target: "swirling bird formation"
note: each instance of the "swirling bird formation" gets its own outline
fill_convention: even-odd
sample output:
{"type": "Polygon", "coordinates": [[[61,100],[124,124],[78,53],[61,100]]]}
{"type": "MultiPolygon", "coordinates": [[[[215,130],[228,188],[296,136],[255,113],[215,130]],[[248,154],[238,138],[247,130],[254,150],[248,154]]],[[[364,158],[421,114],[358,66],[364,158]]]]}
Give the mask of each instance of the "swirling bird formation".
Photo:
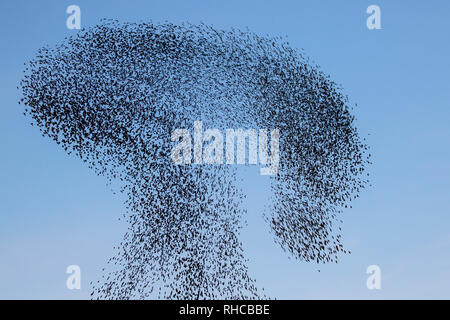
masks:
{"type": "Polygon", "coordinates": [[[347,252],[341,243],[339,214],[367,184],[366,167],[369,162],[366,143],[359,136],[348,100],[340,88],[302,54],[280,38],[265,37],[238,30],[224,31],[205,25],[154,23],[126,23],[104,20],[101,24],[80,32],[52,48],[44,46],[28,64],[20,85],[25,113],[44,135],[80,158],[99,174],[113,181],[120,181],[126,199],[128,230],[99,281],[93,284],[92,298],[101,299],[129,299],[154,297],[168,299],[254,299],[264,295],[249,274],[239,236],[246,210],[241,203],[245,195],[237,184],[236,167],[219,165],[176,165],[170,161],[171,142],[170,134],[174,128],[188,128],[196,119],[213,128],[278,128],[280,132],[280,160],[278,174],[271,177],[272,200],[264,215],[279,245],[296,259],[320,263],[337,262],[339,254],[347,252]]]}

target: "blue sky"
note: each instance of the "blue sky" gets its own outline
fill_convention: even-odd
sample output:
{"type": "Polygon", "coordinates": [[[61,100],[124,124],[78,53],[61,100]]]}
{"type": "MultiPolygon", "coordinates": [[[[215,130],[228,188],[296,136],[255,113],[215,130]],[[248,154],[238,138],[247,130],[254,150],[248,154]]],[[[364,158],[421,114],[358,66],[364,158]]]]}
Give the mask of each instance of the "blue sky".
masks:
{"type": "Polygon", "coordinates": [[[293,47],[302,48],[332,79],[341,84],[356,107],[357,124],[362,136],[367,136],[373,157],[370,169],[372,184],[344,215],[344,244],[353,254],[342,256],[339,264],[319,266],[289,259],[272,240],[260,214],[268,192],[256,171],[246,178],[245,188],[248,193],[248,225],[242,236],[249,262],[250,272],[269,295],[279,298],[298,299],[320,298],[365,299],[450,298],[450,201],[450,153],[449,149],[450,63],[449,19],[450,1],[312,1],[75,1],[2,1],[0,5],[1,37],[0,66],[0,92],[2,99],[0,111],[1,178],[0,189],[0,298],[63,299],[89,298],[89,282],[99,278],[101,268],[113,253],[112,247],[119,242],[126,227],[118,219],[125,210],[122,195],[113,195],[104,177],[98,177],[78,159],[67,154],[49,139],[43,138],[22,114],[17,87],[22,75],[23,63],[29,60],[41,46],[55,44],[78,31],[66,29],[67,5],[80,5],[83,27],[95,26],[102,17],[132,22],[138,21],[207,23],[219,28],[247,28],[256,33],[287,37],[293,47]],[[67,290],[65,268],[72,264],[80,265],[82,274],[82,290],[67,290]],[[365,269],[372,264],[381,266],[382,290],[367,290],[365,269]],[[382,30],[366,29],[366,7],[375,3],[381,7],[382,30]]]}

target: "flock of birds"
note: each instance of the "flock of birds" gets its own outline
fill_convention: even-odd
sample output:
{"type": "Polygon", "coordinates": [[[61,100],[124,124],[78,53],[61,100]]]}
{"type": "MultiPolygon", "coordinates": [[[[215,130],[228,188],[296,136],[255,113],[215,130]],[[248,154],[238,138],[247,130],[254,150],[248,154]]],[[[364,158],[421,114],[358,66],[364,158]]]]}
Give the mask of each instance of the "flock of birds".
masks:
{"type": "Polygon", "coordinates": [[[111,182],[118,181],[126,197],[128,231],[103,271],[103,277],[93,284],[92,299],[137,299],[152,298],[175,299],[254,299],[266,296],[249,274],[240,237],[246,211],[242,203],[245,195],[238,186],[235,166],[219,165],[174,165],[170,159],[171,133],[175,128],[188,128],[199,119],[208,128],[278,128],[280,132],[280,164],[278,174],[271,177],[272,198],[264,215],[276,242],[294,258],[318,263],[337,262],[339,254],[347,252],[341,243],[340,214],[367,184],[367,166],[369,159],[366,142],[359,137],[347,98],[336,84],[298,50],[294,50],[283,39],[261,36],[239,30],[223,31],[204,25],[161,23],[122,23],[112,20],[103,20],[99,25],[81,31],[54,47],[43,47],[27,65],[20,86],[25,113],[45,136],[52,139],[69,153],[73,153],[111,182]]]}

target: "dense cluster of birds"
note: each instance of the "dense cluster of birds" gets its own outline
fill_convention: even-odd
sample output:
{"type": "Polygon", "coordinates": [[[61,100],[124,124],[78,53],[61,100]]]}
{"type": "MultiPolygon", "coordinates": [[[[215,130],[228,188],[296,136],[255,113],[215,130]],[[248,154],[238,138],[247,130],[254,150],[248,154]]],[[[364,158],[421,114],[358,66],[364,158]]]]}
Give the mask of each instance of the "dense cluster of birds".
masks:
{"type": "Polygon", "coordinates": [[[271,176],[272,201],[264,214],[276,240],[285,251],[302,261],[337,262],[339,254],[347,252],[341,243],[340,213],[367,183],[366,167],[369,162],[366,143],[359,137],[349,103],[341,88],[299,51],[291,48],[283,39],[264,36],[238,30],[224,31],[205,25],[154,23],[123,23],[104,19],[99,25],[81,31],[54,47],[43,47],[27,65],[20,86],[25,113],[44,135],[51,138],[69,153],[73,153],[110,181],[119,181],[126,198],[128,230],[103,272],[103,278],[93,284],[92,298],[101,299],[163,298],[168,299],[251,299],[266,296],[249,274],[240,236],[246,211],[242,204],[245,195],[236,183],[236,167],[224,165],[175,165],[170,159],[171,133],[175,128],[190,128],[195,120],[210,128],[278,128],[280,132],[280,162],[278,174],[271,176]]]}

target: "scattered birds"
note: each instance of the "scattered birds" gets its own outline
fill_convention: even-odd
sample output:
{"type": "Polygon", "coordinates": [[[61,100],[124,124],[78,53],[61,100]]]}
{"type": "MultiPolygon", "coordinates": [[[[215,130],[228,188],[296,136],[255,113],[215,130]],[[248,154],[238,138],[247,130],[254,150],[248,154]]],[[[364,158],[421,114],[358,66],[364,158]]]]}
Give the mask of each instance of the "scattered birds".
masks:
{"type": "Polygon", "coordinates": [[[76,34],[55,47],[43,47],[27,65],[20,86],[25,113],[46,137],[51,138],[67,152],[75,155],[110,182],[119,182],[126,199],[128,230],[104,270],[103,278],[94,283],[91,295],[94,299],[252,299],[267,297],[249,274],[240,237],[246,211],[242,204],[246,194],[238,187],[235,167],[223,165],[175,165],[170,161],[171,133],[175,128],[186,128],[194,121],[200,120],[211,128],[278,128],[280,132],[280,167],[277,175],[271,177],[272,199],[263,214],[272,231],[275,241],[294,258],[317,263],[337,262],[339,254],[347,252],[341,243],[339,214],[367,185],[366,167],[369,162],[368,147],[358,134],[348,100],[339,87],[301,52],[292,48],[280,38],[263,37],[250,32],[217,30],[209,26],[188,24],[122,23],[112,20],[103,20],[100,24],[76,34]]]}

